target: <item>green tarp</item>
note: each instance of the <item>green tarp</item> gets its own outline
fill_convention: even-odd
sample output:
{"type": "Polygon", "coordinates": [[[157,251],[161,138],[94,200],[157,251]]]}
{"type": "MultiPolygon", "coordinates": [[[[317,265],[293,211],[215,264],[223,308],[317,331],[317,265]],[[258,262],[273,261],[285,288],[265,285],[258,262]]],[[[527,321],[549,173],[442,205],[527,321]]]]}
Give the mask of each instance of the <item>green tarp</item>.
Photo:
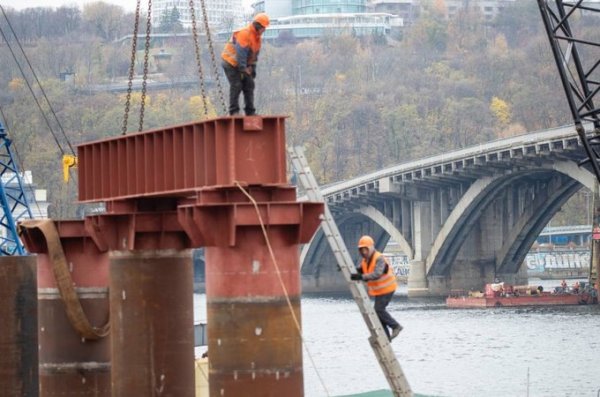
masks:
{"type": "MultiPolygon", "coordinates": [[[[394,397],[391,391],[385,390],[376,390],[378,391],[374,391],[363,393],[355,394],[340,396],[337,397],[394,397]]],[[[428,396],[414,393],[414,397],[435,397],[433,396],[428,396]]]]}

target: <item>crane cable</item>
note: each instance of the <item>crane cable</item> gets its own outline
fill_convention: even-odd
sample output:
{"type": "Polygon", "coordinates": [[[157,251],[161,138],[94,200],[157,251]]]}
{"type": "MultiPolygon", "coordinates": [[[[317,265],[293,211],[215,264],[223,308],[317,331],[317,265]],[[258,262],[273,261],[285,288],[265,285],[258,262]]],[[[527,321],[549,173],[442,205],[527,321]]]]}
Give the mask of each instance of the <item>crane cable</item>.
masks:
{"type": "MultiPolygon", "coordinates": [[[[67,144],[72,155],[75,155],[75,151],[68,138],[52,106],[40,81],[26,53],[25,52],[9,18],[5,11],[3,6],[0,3],[0,9],[5,19],[28,66],[51,112],[67,144]]],[[[23,70],[3,30],[0,27],[0,32],[8,47],[28,87],[34,98],[36,103],[42,114],[62,154],[64,155],[65,151],[60,144],[43,110],[25,75],[23,70]]]]}
{"type": "MultiPolygon", "coordinates": [[[[122,128],[122,136],[127,133],[129,115],[133,82],[133,78],[135,73],[135,64],[137,48],[137,43],[139,28],[141,5],[141,0],[137,0],[135,13],[134,28],[132,39],[131,59],[128,77],[128,85],[124,113],[122,128]]],[[[152,0],[149,0],[146,23],[143,70],[142,83],[142,88],[140,108],[140,115],[138,127],[138,131],[143,131],[147,88],[147,80],[151,34],[151,22],[152,0]]]]}
{"type": "Polygon", "coordinates": [[[58,147],[62,154],[66,153],[65,152],[56,135],[52,127],[50,122],[41,106],[40,102],[32,88],[19,61],[18,60],[14,51],[8,41],[3,29],[0,26],[0,34],[6,43],[8,47],[27,86],[34,99],[35,102],[41,113],[44,120],[58,147]]]}
{"type": "Polygon", "coordinates": [[[190,13],[191,17],[192,25],[192,32],[195,48],[195,52],[197,65],[198,69],[202,100],[204,112],[205,118],[208,114],[208,109],[206,92],[204,80],[204,75],[201,60],[201,55],[198,35],[195,9],[194,0],[189,0],[190,13]]]}
{"type": "Polygon", "coordinates": [[[151,25],[152,0],[148,0],[148,6],[146,26],[145,46],[144,53],[143,75],[142,86],[141,102],[140,107],[140,115],[139,126],[138,131],[142,131],[143,127],[146,97],[147,85],[148,64],[150,43],[151,25]]]}
{"type": "Polygon", "coordinates": [[[128,78],[128,84],[124,114],[122,129],[122,133],[124,136],[127,132],[128,119],[130,107],[131,98],[132,90],[133,78],[135,70],[135,64],[137,44],[137,38],[139,26],[139,18],[140,14],[141,0],[137,0],[135,15],[134,28],[132,40],[132,51],[129,71],[128,78]]]}
{"type": "Polygon", "coordinates": [[[200,0],[200,2],[203,14],[203,20],[210,52],[211,57],[211,61],[213,69],[213,73],[217,84],[217,89],[222,107],[225,115],[227,112],[227,108],[224,97],[223,89],[220,80],[218,67],[212,39],[209,25],[205,2],[205,0],[200,0]]]}

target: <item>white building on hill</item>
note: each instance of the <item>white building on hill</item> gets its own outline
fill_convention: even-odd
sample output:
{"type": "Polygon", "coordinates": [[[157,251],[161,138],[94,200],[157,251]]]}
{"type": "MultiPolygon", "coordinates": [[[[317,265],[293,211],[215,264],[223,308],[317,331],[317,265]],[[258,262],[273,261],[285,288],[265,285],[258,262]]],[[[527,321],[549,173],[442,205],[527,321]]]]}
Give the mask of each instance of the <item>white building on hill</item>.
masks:
{"type": "MultiPolygon", "coordinates": [[[[216,28],[220,29],[238,25],[242,22],[243,13],[242,0],[205,0],[206,9],[210,26],[216,28]]],[[[173,8],[177,8],[180,16],[180,22],[185,29],[190,29],[192,25],[191,14],[188,0],[153,0],[152,19],[152,26],[159,27],[163,14],[172,12],[173,8]]],[[[203,17],[200,0],[194,0],[195,8],[195,14],[198,28],[203,31],[203,17]]]]}

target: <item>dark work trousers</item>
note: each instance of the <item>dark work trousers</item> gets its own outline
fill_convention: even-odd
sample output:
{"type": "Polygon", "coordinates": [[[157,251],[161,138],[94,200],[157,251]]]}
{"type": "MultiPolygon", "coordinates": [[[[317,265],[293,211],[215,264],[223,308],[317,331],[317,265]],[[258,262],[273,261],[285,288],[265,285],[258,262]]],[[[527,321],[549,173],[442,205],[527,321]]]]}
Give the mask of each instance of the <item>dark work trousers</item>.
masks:
{"type": "Polygon", "coordinates": [[[246,115],[253,115],[257,112],[254,107],[254,90],[255,86],[254,79],[249,75],[240,71],[235,67],[224,61],[222,65],[230,85],[229,100],[229,114],[231,115],[238,114],[240,110],[239,103],[239,97],[241,92],[243,91],[245,108],[244,109],[246,115]]]}
{"type": "Polygon", "coordinates": [[[375,296],[375,302],[374,307],[378,317],[381,322],[385,332],[389,340],[390,336],[390,332],[388,327],[392,329],[398,327],[399,323],[386,311],[386,308],[390,302],[394,294],[394,292],[382,295],[375,296]]]}

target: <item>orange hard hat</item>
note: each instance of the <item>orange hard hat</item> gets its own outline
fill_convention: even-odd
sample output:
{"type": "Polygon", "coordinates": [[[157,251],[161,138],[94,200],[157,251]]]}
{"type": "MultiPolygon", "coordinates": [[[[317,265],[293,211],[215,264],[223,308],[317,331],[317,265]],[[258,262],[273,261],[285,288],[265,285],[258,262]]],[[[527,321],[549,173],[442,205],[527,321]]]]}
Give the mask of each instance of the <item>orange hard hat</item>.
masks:
{"type": "Polygon", "coordinates": [[[255,15],[253,21],[259,23],[260,25],[266,29],[269,26],[270,22],[269,16],[265,13],[259,13],[255,15]]]}
{"type": "Polygon", "coordinates": [[[358,246],[359,249],[365,247],[369,248],[370,247],[374,247],[375,244],[373,238],[367,235],[364,235],[359,239],[358,246]]]}

